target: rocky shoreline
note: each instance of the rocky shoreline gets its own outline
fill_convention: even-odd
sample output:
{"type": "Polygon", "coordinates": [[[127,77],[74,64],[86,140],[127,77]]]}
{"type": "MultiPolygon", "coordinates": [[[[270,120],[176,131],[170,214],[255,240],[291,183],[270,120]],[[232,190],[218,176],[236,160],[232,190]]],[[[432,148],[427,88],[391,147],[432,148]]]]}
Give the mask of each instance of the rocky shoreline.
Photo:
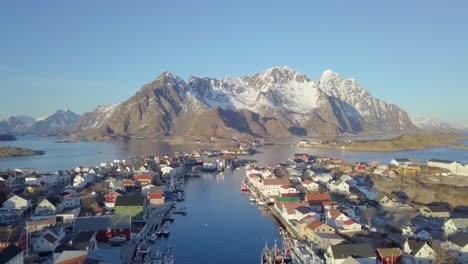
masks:
{"type": "Polygon", "coordinates": [[[33,150],[25,148],[21,148],[9,146],[0,146],[0,158],[7,157],[26,156],[42,155],[45,154],[45,151],[41,151],[33,150]]]}

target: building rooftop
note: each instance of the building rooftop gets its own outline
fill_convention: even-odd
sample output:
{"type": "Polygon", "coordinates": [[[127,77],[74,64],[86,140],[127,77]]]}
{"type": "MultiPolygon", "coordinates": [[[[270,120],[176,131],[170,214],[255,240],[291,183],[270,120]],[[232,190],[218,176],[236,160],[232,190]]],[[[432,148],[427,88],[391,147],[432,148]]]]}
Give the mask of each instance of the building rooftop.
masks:
{"type": "Polygon", "coordinates": [[[23,249],[15,245],[12,244],[10,245],[0,252],[0,264],[8,263],[8,262],[19,254],[23,253],[23,249]]]}
{"type": "Polygon", "coordinates": [[[102,215],[100,216],[83,217],[79,217],[75,220],[73,232],[94,231],[110,229],[114,229],[131,228],[131,215],[102,215]]]}
{"type": "Polygon", "coordinates": [[[140,195],[124,195],[122,196],[118,196],[115,202],[115,207],[120,206],[144,206],[146,202],[147,197],[140,195]]]}

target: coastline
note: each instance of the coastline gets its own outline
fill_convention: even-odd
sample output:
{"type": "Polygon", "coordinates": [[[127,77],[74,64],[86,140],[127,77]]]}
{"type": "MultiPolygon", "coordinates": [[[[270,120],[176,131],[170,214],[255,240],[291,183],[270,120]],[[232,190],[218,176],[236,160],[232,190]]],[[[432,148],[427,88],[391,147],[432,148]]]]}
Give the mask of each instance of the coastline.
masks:
{"type": "Polygon", "coordinates": [[[14,157],[23,156],[30,156],[41,155],[45,154],[45,151],[31,150],[32,149],[23,148],[8,146],[0,146],[0,158],[14,157]]]}
{"type": "Polygon", "coordinates": [[[468,139],[467,136],[456,133],[429,133],[425,134],[419,134],[401,135],[390,139],[378,140],[360,140],[354,141],[350,140],[345,142],[338,142],[334,141],[325,143],[299,145],[300,147],[309,148],[331,149],[347,151],[366,152],[397,152],[406,151],[423,150],[436,147],[448,147],[456,149],[468,149],[468,146],[461,144],[457,144],[457,141],[468,139]]]}

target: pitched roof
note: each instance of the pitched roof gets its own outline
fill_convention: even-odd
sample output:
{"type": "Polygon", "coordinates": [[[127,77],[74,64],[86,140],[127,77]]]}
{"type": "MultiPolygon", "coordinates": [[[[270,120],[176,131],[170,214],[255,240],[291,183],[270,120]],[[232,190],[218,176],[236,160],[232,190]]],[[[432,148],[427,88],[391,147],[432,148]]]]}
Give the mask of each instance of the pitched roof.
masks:
{"type": "Polygon", "coordinates": [[[354,258],[368,258],[375,257],[375,254],[371,245],[367,243],[361,243],[359,244],[346,244],[330,246],[333,253],[334,259],[345,259],[351,256],[354,258]]]}
{"type": "Polygon", "coordinates": [[[91,245],[95,242],[91,240],[97,231],[84,231],[86,232],[81,232],[75,233],[71,236],[67,236],[55,250],[54,252],[62,252],[68,250],[89,250],[91,245]]]}
{"type": "Polygon", "coordinates": [[[306,201],[327,201],[331,200],[331,197],[329,193],[320,193],[316,194],[307,194],[306,197],[306,201]]]}
{"type": "Polygon", "coordinates": [[[378,248],[377,251],[380,255],[381,256],[400,256],[401,254],[401,249],[397,247],[393,247],[395,248],[378,248]]]}
{"type": "Polygon", "coordinates": [[[468,234],[466,233],[456,233],[448,238],[448,240],[452,243],[457,245],[461,247],[464,247],[468,242],[468,234]]]}
{"type": "Polygon", "coordinates": [[[79,217],[75,220],[74,227],[74,232],[93,231],[103,230],[110,229],[114,229],[131,228],[131,215],[102,215],[100,216],[83,217],[79,217]]]}
{"type": "Polygon", "coordinates": [[[46,233],[43,237],[44,239],[50,243],[52,243],[52,244],[56,242],[57,240],[57,238],[56,238],[49,233],[46,233]]]}
{"type": "Polygon", "coordinates": [[[341,213],[343,212],[337,210],[333,208],[331,208],[330,210],[329,208],[329,213],[332,219],[336,219],[337,218],[344,213],[341,213]]]}
{"type": "Polygon", "coordinates": [[[314,230],[315,230],[324,224],[323,222],[319,220],[316,220],[314,221],[308,225],[307,226],[309,229],[314,230]]]}
{"type": "Polygon", "coordinates": [[[10,245],[0,252],[0,264],[8,263],[8,262],[19,254],[23,253],[23,249],[15,245],[11,244],[10,245]]]}
{"type": "Polygon", "coordinates": [[[115,206],[144,206],[146,199],[146,197],[141,195],[125,195],[121,196],[118,196],[115,202],[115,206]]]}
{"type": "Polygon", "coordinates": [[[285,178],[275,178],[271,179],[264,179],[263,182],[264,185],[284,185],[289,184],[289,179],[285,178]]]}
{"type": "Polygon", "coordinates": [[[400,162],[409,162],[411,161],[407,158],[395,158],[395,161],[400,162]]]}
{"type": "Polygon", "coordinates": [[[456,161],[445,160],[439,159],[431,159],[428,161],[432,162],[443,163],[450,164],[456,161]]]}
{"type": "Polygon", "coordinates": [[[410,254],[413,255],[415,255],[426,243],[425,241],[417,239],[413,239],[409,238],[408,240],[407,238],[407,242],[409,246],[409,247],[411,250],[410,254]]]}
{"type": "Polygon", "coordinates": [[[455,218],[451,219],[448,219],[452,221],[455,226],[455,227],[460,228],[468,228],[468,218],[455,218]]]}
{"type": "Polygon", "coordinates": [[[311,208],[307,206],[300,206],[295,209],[296,210],[301,213],[303,214],[307,214],[312,212],[311,208]]]}

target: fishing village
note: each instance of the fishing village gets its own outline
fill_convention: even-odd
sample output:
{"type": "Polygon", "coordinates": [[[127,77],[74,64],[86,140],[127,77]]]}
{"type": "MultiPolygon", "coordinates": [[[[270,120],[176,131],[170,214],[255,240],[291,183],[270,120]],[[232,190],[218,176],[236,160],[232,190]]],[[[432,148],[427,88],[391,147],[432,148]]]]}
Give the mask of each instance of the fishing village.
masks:
{"type": "Polygon", "coordinates": [[[97,166],[81,166],[68,170],[60,170],[54,173],[45,173],[32,169],[21,168],[1,172],[0,183],[1,194],[5,194],[0,211],[0,238],[1,258],[18,260],[18,263],[84,263],[88,261],[95,263],[142,263],[173,264],[177,256],[177,249],[164,242],[170,235],[172,225],[177,217],[183,217],[191,212],[185,205],[184,182],[193,178],[198,178],[203,173],[217,173],[227,170],[232,170],[254,161],[237,158],[255,153],[254,144],[241,144],[237,147],[223,150],[197,150],[190,153],[173,153],[168,155],[137,157],[127,160],[116,160],[101,163],[97,166]]]}
{"type": "Polygon", "coordinates": [[[264,247],[258,254],[261,264],[284,263],[451,263],[468,258],[465,247],[468,241],[468,212],[461,201],[455,200],[434,201],[434,197],[445,197],[444,190],[436,192],[434,187],[452,184],[468,185],[465,176],[456,174],[464,164],[445,160],[418,160],[395,158],[388,165],[377,162],[364,162],[348,163],[342,159],[305,153],[296,153],[284,162],[259,164],[248,156],[264,150],[258,141],[223,150],[200,150],[103,162],[96,166],[82,166],[50,173],[25,168],[5,171],[0,174],[0,188],[5,195],[0,212],[1,248],[10,256],[21,258],[18,263],[83,263],[88,260],[97,263],[155,263],[162,264],[177,263],[178,248],[172,246],[168,239],[178,218],[190,215],[190,209],[186,204],[186,183],[206,175],[221,175],[226,171],[239,171],[242,175],[239,192],[257,209],[277,220],[279,239],[264,241],[264,247]],[[434,262],[443,255],[444,262],[434,262]],[[425,201],[422,193],[430,194],[425,201]]]}
{"type": "Polygon", "coordinates": [[[349,164],[338,158],[325,157],[302,153],[297,153],[288,160],[278,163],[270,163],[264,167],[253,165],[247,166],[245,178],[241,184],[241,191],[248,195],[251,204],[265,210],[280,222],[279,232],[283,241],[270,241],[271,248],[266,241],[260,260],[261,264],[284,263],[464,263],[468,256],[468,212],[459,197],[454,200],[446,198],[434,201],[434,197],[444,197],[444,191],[437,190],[441,185],[466,186],[466,176],[462,173],[458,174],[456,167],[467,166],[455,161],[430,159],[426,161],[403,158],[393,159],[389,165],[378,162],[361,162],[349,164]],[[420,183],[415,196],[413,188],[415,184],[414,180],[420,183]],[[429,199],[421,201],[423,195],[428,193],[429,199]],[[444,182],[437,185],[433,182],[444,182]]]}

